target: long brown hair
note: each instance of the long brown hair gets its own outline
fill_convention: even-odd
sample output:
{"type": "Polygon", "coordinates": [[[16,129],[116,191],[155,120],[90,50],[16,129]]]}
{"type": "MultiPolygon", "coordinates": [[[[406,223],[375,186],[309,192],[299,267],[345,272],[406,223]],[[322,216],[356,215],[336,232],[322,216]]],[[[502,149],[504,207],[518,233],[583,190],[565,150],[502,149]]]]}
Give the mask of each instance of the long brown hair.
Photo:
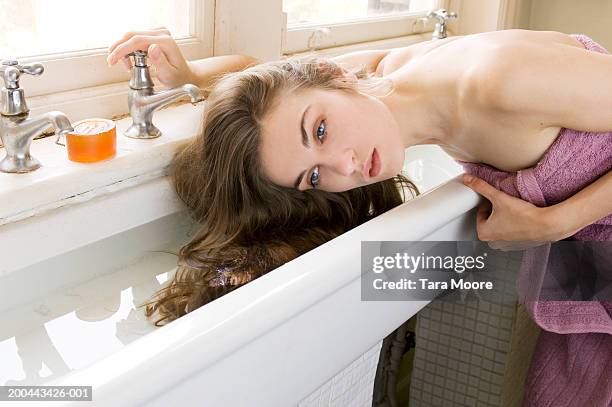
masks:
{"type": "Polygon", "coordinates": [[[154,324],[169,322],[223,295],[404,202],[406,189],[415,197],[419,192],[415,185],[401,174],[387,180],[342,192],[328,192],[316,189],[301,191],[273,184],[263,174],[259,151],[262,120],[277,97],[282,97],[282,93],[308,88],[372,93],[393,91],[390,81],[367,74],[364,68],[349,75],[334,61],[315,57],[288,59],[260,64],[241,71],[222,75],[207,98],[201,133],[177,150],[170,167],[170,178],[178,196],[186,205],[199,228],[187,244],[180,249],[176,273],[165,287],[156,293],[152,301],[146,304],[145,316],[150,317],[157,311],[161,317],[154,324]]]}

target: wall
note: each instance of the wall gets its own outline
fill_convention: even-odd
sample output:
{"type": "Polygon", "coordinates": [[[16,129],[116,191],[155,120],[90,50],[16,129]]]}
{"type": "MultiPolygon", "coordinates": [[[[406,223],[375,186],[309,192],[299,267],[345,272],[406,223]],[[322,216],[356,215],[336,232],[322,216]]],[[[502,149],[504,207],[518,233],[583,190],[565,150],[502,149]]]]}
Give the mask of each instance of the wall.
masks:
{"type": "Polygon", "coordinates": [[[502,0],[450,0],[448,10],[457,12],[459,17],[457,20],[450,20],[448,26],[453,33],[457,35],[467,35],[482,32],[494,31],[498,29],[499,12],[502,0]]]}
{"type": "Polygon", "coordinates": [[[580,33],[588,35],[612,53],[612,1],[608,0],[532,0],[531,5],[531,12],[527,28],[534,30],[552,30],[567,33],[580,33]]]}

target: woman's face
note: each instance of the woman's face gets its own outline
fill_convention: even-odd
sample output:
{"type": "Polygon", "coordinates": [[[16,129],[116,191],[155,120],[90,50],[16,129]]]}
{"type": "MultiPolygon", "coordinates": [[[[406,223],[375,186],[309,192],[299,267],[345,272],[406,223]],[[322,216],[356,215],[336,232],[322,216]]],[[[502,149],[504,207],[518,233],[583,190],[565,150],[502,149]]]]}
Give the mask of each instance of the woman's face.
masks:
{"type": "Polygon", "coordinates": [[[279,95],[263,119],[261,154],[265,174],[274,184],[294,188],[299,179],[297,189],[304,190],[315,187],[330,192],[340,192],[391,178],[401,171],[404,160],[404,147],[397,123],[388,109],[379,99],[362,94],[352,94],[345,91],[316,89],[312,88],[279,95]]]}

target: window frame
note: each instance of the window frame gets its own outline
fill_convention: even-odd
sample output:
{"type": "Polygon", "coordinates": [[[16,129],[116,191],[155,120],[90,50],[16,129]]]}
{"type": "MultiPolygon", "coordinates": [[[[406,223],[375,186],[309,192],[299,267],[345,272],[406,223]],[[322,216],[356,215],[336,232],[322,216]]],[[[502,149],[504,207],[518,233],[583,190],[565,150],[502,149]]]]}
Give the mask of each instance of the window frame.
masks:
{"type": "MultiPolygon", "coordinates": [[[[283,54],[293,54],[353,44],[378,41],[386,39],[404,37],[411,35],[431,32],[434,28],[437,21],[430,19],[426,21],[420,20],[426,17],[426,12],[420,13],[398,14],[325,24],[314,24],[302,25],[291,28],[285,22],[285,37],[282,49],[283,54]],[[321,35],[313,45],[313,36],[323,27],[328,28],[330,32],[326,35],[321,35]]],[[[438,0],[434,9],[444,8],[449,10],[450,0],[438,0]]]]}
{"type": "MultiPolygon", "coordinates": [[[[107,49],[74,52],[61,58],[35,58],[21,59],[20,62],[42,62],[46,71],[40,78],[23,75],[21,84],[25,90],[27,102],[33,116],[52,110],[59,110],[65,113],[71,121],[92,117],[118,118],[127,115],[127,97],[129,74],[118,64],[109,69],[106,63],[107,49]]],[[[177,40],[186,59],[193,60],[219,55],[236,54],[250,55],[264,61],[280,59],[293,53],[283,52],[283,47],[286,42],[286,15],[282,11],[282,0],[262,0],[255,3],[248,0],[192,0],[195,11],[190,19],[194,33],[192,38],[177,40]],[[259,18],[253,18],[256,11],[259,18]]],[[[317,47],[316,52],[345,52],[372,47],[383,48],[407,46],[414,43],[429,40],[436,22],[431,20],[422,29],[420,35],[412,31],[409,35],[377,40],[369,40],[352,44],[329,47],[317,47]]],[[[441,0],[448,10],[463,12],[463,0],[441,0]]],[[[462,32],[461,20],[448,20],[449,35],[462,32]]],[[[163,88],[153,77],[157,89],[163,88]]]]}
{"type": "MultiPolygon", "coordinates": [[[[107,85],[119,82],[128,82],[129,74],[118,64],[109,68],[105,60],[108,54],[107,47],[93,49],[69,51],[58,53],[37,55],[17,58],[21,64],[40,63],[44,66],[45,70],[40,77],[32,77],[28,75],[22,75],[20,79],[20,85],[25,89],[27,97],[42,96],[107,85]],[[66,75],[68,71],[76,74],[66,75]]],[[[213,55],[214,18],[215,8],[215,0],[190,0],[190,37],[177,39],[177,43],[185,58],[189,60],[204,58],[213,55]]]]}

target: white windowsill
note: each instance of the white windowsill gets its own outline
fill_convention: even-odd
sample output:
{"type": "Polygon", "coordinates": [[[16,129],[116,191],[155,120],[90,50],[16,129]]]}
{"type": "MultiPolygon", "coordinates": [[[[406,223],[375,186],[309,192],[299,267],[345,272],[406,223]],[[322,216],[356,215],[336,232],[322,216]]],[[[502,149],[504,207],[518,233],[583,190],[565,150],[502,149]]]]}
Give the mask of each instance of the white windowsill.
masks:
{"type": "MultiPolygon", "coordinates": [[[[57,137],[52,136],[36,140],[31,144],[31,155],[41,161],[42,167],[28,173],[16,174],[0,172],[0,225],[43,213],[56,208],[75,204],[165,175],[176,149],[182,144],[199,133],[204,105],[204,101],[194,106],[190,103],[161,110],[155,113],[152,121],[162,132],[162,136],[155,139],[134,139],[124,136],[123,132],[131,123],[131,117],[116,121],[117,133],[117,153],[115,157],[104,161],[89,164],[73,162],[68,159],[66,147],[55,144],[57,137]]],[[[0,148],[1,158],[5,155],[4,149],[0,148]]]]}
{"type": "MultiPolygon", "coordinates": [[[[386,39],[339,46],[335,47],[323,48],[312,51],[289,53],[283,54],[286,56],[294,56],[298,57],[316,54],[317,55],[325,57],[332,57],[351,52],[372,49],[386,49],[400,47],[404,47],[418,43],[432,40],[432,31],[405,36],[386,39]]],[[[454,36],[455,34],[448,30],[448,36],[454,36]]]]}

